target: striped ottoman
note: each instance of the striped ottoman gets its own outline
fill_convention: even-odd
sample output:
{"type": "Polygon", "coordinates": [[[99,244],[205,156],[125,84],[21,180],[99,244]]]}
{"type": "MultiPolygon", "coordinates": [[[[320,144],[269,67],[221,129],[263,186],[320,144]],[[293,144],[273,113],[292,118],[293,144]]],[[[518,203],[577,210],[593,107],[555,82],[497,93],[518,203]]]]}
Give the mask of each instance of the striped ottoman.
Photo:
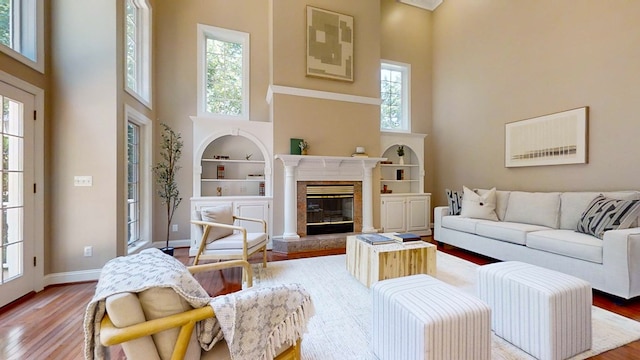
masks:
{"type": "Polygon", "coordinates": [[[403,360],[416,359],[452,360],[461,359],[491,359],[491,349],[490,308],[482,301],[428,275],[420,274],[381,281],[372,285],[373,311],[372,343],[374,352],[379,359],[403,360]]]}
{"type": "Polygon", "coordinates": [[[516,261],[509,261],[480,266],[478,272],[478,296],[489,304],[492,310],[492,328],[497,335],[539,359],[565,359],[591,348],[592,336],[591,314],[592,296],[591,286],[588,282],[559,272],[516,261]]]}

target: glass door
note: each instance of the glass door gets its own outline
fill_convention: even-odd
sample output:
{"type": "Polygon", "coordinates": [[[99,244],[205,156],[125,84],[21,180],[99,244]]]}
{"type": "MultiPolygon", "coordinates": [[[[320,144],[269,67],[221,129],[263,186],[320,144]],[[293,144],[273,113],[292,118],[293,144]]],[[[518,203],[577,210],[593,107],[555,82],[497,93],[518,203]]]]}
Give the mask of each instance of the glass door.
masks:
{"type": "Polygon", "coordinates": [[[2,125],[0,129],[2,140],[2,159],[0,166],[2,189],[2,203],[0,207],[0,232],[1,236],[0,251],[1,268],[0,279],[0,307],[30,292],[35,289],[34,226],[35,187],[34,174],[34,112],[35,100],[33,95],[0,81],[0,102],[2,106],[2,125]]]}

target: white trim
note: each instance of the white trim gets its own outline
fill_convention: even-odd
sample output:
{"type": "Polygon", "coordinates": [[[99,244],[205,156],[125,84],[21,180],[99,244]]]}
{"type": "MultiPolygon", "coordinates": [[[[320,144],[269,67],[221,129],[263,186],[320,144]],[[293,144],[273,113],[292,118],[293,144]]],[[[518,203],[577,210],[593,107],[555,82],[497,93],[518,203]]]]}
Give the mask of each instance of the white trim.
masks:
{"type": "Polygon", "coordinates": [[[26,65],[44,74],[45,72],[44,36],[44,0],[31,0],[35,1],[36,21],[35,39],[36,43],[35,45],[36,57],[35,61],[31,59],[19,52],[3,44],[0,44],[0,51],[26,65]]]}
{"type": "Polygon", "coordinates": [[[35,267],[34,272],[33,286],[35,291],[41,291],[44,287],[44,200],[45,196],[44,169],[44,102],[45,94],[44,90],[33,85],[25,81],[0,70],[0,81],[4,82],[21,90],[29,93],[34,96],[34,104],[36,112],[36,118],[34,126],[34,179],[37,186],[37,191],[35,195],[35,204],[34,209],[35,213],[34,226],[34,255],[38,260],[35,267]]]}
{"type": "Polygon", "coordinates": [[[250,34],[243,32],[226,29],[202,24],[197,24],[197,117],[215,117],[221,119],[246,120],[250,120],[250,34]],[[233,116],[211,113],[206,111],[206,80],[206,44],[207,38],[214,38],[222,41],[240,43],[242,44],[243,52],[242,59],[243,63],[242,84],[242,113],[238,116],[233,116]]]}
{"type": "MultiPolygon", "coordinates": [[[[191,246],[191,240],[189,239],[179,239],[177,240],[170,240],[169,242],[169,246],[174,248],[189,247],[191,246]]],[[[153,242],[150,246],[160,249],[165,247],[166,241],[162,241],[153,242]]]]}
{"type": "Polygon", "coordinates": [[[389,129],[380,127],[380,131],[411,133],[412,126],[411,113],[411,64],[389,60],[381,59],[381,70],[385,69],[400,72],[402,75],[402,111],[404,115],[402,121],[405,126],[399,129],[389,129]]]}
{"type": "Polygon", "coordinates": [[[136,53],[139,57],[136,72],[139,79],[137,85],[141,88],[136,91],[128,86],[127,78],[128,74],[126,70],[127,66],[126,2],[124,6],[124,27],[123,31],[124,41],[123,40],[124,48],[124,88],[126,92],[148,108],[152,110],[152,84],[153,80],[152,71],[152,43],[152,30],[153,26],[152,19],[152,8],[148,0],[131,0],[139,13],[138,17],[140,21],[137,25],[137,31],[136,38],[139,48],[136,53]]]}
{"type": "Polygon", "coordinates": [[[273,94],[280,94],[305,97],[347,102],[349,102],[380,106],[381,102],[381,98],[375,98],[339,93],[322,91],[300,88],[276,85],[270,85],[268,89],[266,100],[269,105],[273,99],[273,94]]]}
{"type": "MultiPolygon", "coordinates": [[[[140,234],[142,241],[135,249],[148,243],[151,243],[152,204],[153,194],[153,178],[151,173],[152,165],[153,131],[152,121],[143,114],[127,104],[125,104],[125,134],[128,133],[127,126],[130,121],[140,126],[140,138],[141,144],[140,153],[141,157],[140,170],[140,209],[141,213],[140,220],[140,234]]],[[[124,175],[124,188],[127,189],[127,171],[125,168],[124,175]]],[[[124,146],[124,153],[126,157],[128,153],[127,149],[128,143],[125,139],[124,146]]],[[[127,191],[124,192],[125,204],[127,203],[127,191]]],[[[125,166],[128,161],[125,159],[125,166]]],[[[126,220],[126,210],[124,214],[126,220]]]]}
{"type": "Polygon", "coordinates": [[[88,270],[74,271],[70,272],[54,273],[46,275],[44,279],[44,285],[47,286],[59,284],[72,283],[92,281],[97,281],[100,275],[101,269],[92,269],[88,270]]]}

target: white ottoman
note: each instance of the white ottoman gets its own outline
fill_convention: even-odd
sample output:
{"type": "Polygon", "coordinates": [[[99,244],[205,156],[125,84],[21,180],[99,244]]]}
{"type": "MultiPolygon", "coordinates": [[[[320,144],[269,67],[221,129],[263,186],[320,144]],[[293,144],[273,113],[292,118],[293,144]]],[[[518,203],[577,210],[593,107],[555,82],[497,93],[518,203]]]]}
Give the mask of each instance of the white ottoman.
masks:
{"type": "Polygon", "coordinates": [[[492,328],[496,334],[528,353],[539,359],[565,359],[591,348],[592,336],[591,314],[592,296],[591,286],[588,282],[563,273],[515,261],[509,261],[482,266],[478,269],[478,296],[489,304],[492,310],[492,328]]]}
{"type": "Polygon", "coordinates": [[[491,356],[490,308],[482,301],[428,275],[421,274],[381,281],[372,285],[373,311],[372,343],[374,352],[380,359],[403,360],[415,359],[452,360],[460,359],[489,360],[491,356]]]}

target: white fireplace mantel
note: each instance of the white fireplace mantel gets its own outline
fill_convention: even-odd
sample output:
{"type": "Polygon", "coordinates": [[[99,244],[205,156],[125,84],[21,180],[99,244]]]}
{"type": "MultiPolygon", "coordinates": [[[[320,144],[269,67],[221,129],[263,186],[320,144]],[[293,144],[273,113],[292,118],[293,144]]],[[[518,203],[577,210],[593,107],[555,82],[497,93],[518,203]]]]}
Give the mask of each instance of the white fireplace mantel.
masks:
{"type": "Polygon", "coordinates": [[[354,157],[277,154],[275,158],[281,160],[284,166],[285,173],[284,186],[284,232],[282,236],[284,240],[300,238],[297,232],[297,210],[296,199],[297,181],[362,181],[362,232],[375,232],[373,225],[373,194],[372,169],[376,167],[378,162],[387,158],[354,157]]]}

